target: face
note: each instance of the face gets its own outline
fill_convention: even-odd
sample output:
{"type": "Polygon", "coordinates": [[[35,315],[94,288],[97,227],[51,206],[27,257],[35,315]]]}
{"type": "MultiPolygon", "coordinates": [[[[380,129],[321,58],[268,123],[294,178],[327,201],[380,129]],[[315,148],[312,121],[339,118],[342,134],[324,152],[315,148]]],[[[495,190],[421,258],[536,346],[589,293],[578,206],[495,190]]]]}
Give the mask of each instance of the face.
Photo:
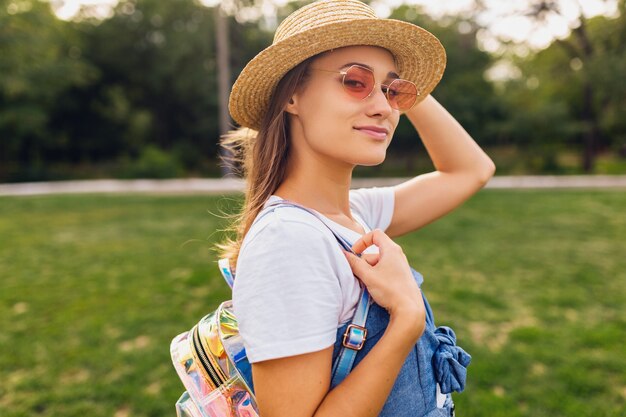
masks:
{"type": "Polygon", "coordinates": [[[372,46],[350,46],[327,52],[315,58],[310,64],[309,77],[307,81],[292,98],[285,110],[291,114],[291,128],[292,140],[297,152],[307,151],[349,165],[373,166],[383,162],[394,132],[399,121],[400,111],[391,107],[381,87],[381,83],[388,84],[395,77],[389,73],[398,73],[392,54],[385,49],[372,46]],[[347,69],[352,63],[371,68],[374,74],[375,86],[369,97],[361,100],[350,95],[342,85],[342,75],[337,72],[347,69]],[[383,136],[368,132],[364,127],[373,127],[387,129],[383,136]]]}

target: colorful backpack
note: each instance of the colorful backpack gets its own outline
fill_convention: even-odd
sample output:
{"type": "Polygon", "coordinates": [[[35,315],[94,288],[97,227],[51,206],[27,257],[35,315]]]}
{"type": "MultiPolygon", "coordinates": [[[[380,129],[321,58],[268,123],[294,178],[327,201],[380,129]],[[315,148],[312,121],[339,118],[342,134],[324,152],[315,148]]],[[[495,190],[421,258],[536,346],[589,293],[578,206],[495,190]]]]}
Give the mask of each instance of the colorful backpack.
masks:
{"type": "MultiPolygon", "coordinates": [[[[216,310],[206,315],[191,329],[176,336],[171,342],[170,351],[174,367],[186,390],[176,403],[177,417],[259,417],[255,398],[251,370],[233,310],[232,300],[222,302],[216,310]]],[[[352,368],[357,351],[361,349],[367,335],[365,324],[371,301],[370,296],[365,286],[359,281],[361,288],[361,297],[352,321],[343,335],[341,351],[334,362],[332,370],[332,386],[335,386],[345,378],[352,368]]],[[[318,213],[292,202],[284,200],[271,203],[260,213],[255,222],[278,206],[297,206],[315,215],[331,230],[344,250],[353,252],[348,242],[334,231],[318,213]]],[[[222,275],[232,290],[235,276],[226,257],[217,261],[222,275]]]]}

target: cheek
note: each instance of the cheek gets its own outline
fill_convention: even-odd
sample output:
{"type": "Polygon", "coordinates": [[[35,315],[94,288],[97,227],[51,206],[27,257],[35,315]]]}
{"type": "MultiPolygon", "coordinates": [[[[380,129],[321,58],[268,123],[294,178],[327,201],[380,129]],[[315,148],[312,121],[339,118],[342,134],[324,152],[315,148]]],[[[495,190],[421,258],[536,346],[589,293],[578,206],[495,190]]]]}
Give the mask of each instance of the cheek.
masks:
{"type": "Polygon", "coordinates": [[[395,131],[399,123],[400,118],[401,116],[401,114],[398,110],[394,111],[394,114],[391,120],[392,120],[392,133],[395,133],[395,131]]]}
{"type": "Polygon", "coordinates": [[[337,141],[341,138],[351,133],[352,128],[351,123],[353,112],[349,103],[342,98],[330,93],[317,92],[309,97],[306,103],[307,113],[301,116],[304,129],[308,138],[317,143],[329,143],[337,145],[337,141]]]}

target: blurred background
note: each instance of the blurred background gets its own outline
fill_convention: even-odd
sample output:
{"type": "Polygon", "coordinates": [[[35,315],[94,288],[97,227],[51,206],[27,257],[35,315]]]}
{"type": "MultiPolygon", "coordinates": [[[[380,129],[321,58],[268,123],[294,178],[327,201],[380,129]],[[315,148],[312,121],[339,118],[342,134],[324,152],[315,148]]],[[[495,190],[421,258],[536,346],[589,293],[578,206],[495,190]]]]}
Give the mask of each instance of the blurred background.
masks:
{"type": "MultiPolygon", "coordinates": [[[[0,196],[0,416],[125,417],[175,415],[174,404],[184,389],[170,361],[169,342],[232,295],[218,270],[215,244],[226,236],[230,218],[243,204],[242,193],[97,193],[0,196]]],[[[276,25],[292,11],[308,2],[163,0],[0,0],[0,186],[28,187],[27,182],[78,179],[221,178],[233,168],[219,162],[218,136],[233,126],[224,106],[233,81],[246,63],[271,42],[276,25]]],[[[465,392],[453,395],[459,417],[626,417],[626,194],[623,188],[504,189],[487,186],[453,212],[411,234],[397,238],[412,266],[426,277],[423,287],[439,324],[454,328],[459,344],[472,355],[465,392]]],[[[530,174],[566,180],[570,174],[626,174],[626,0],[391,0],[369,2],[379,15],[417,23],[437,35],[448,52],[448,67],[434,94],[466,128],[497,165],[497,176],[530,174]]],[[[355,175],[365,182],[418,175],[434,168],[410,123],[403,117],[383,165],[357,168],[355,175]]]]}
{"type": "MultiPolygon", "coordinates": [[[[220,177],[230,170],[218,163],[220,133],[234,127],[225,107],[232,83],[246,63],[272,41],[273,31],[284,17],[307,1],[131,0],[0,0],[0,183],[68,179],[131,178],[220,177]]],[[[392,0],[370,2],[379,15],[420,24],[438,36],[448,52],[448,65],[443,79],[433,95],[446,106],[496,162],[499,174],[626,174],[626,21],[624,0],[529,0],[510,2],[491,0],[392,0]]],[[[355,171],[357,176],[407,176],[418,170],[429,170],[432,166],[408,119],[402,118],[385,163],[373,169],[355,171]]]]}

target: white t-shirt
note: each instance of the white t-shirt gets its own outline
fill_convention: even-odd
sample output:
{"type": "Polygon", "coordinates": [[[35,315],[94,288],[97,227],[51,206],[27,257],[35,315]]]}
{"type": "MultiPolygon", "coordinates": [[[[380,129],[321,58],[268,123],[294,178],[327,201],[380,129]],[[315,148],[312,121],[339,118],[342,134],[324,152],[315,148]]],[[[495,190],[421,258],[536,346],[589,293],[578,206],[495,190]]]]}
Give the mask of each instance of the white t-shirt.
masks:
{"type": "MultiPolygon", "coordinates": [[[[338,327],[352,319],[360,296],[360,286],[347,261],[336,238],[323,222],[312,214],[296,207],[282,207],[266,215],[255,224],[244,237],[235,270],[236,274],[233,289],[233,306],[249,363],[318,351],[334,344],[338,327]]],[[[374,187],[351,190],[349,195],[350,207],[354,219],[363,226],[366,233],[376,228],[385,231],[391,222],[394,206],[394,187],[374,187]]],[[[327,218],[328,225],[350,243],[354,243],[362,235],[327,218]]],[[[364,253],[377,253],[379,249],[375,245],[368,248],[364,253]]],[[[281,198],[274,195],[265,204],[281,198]]]]}

